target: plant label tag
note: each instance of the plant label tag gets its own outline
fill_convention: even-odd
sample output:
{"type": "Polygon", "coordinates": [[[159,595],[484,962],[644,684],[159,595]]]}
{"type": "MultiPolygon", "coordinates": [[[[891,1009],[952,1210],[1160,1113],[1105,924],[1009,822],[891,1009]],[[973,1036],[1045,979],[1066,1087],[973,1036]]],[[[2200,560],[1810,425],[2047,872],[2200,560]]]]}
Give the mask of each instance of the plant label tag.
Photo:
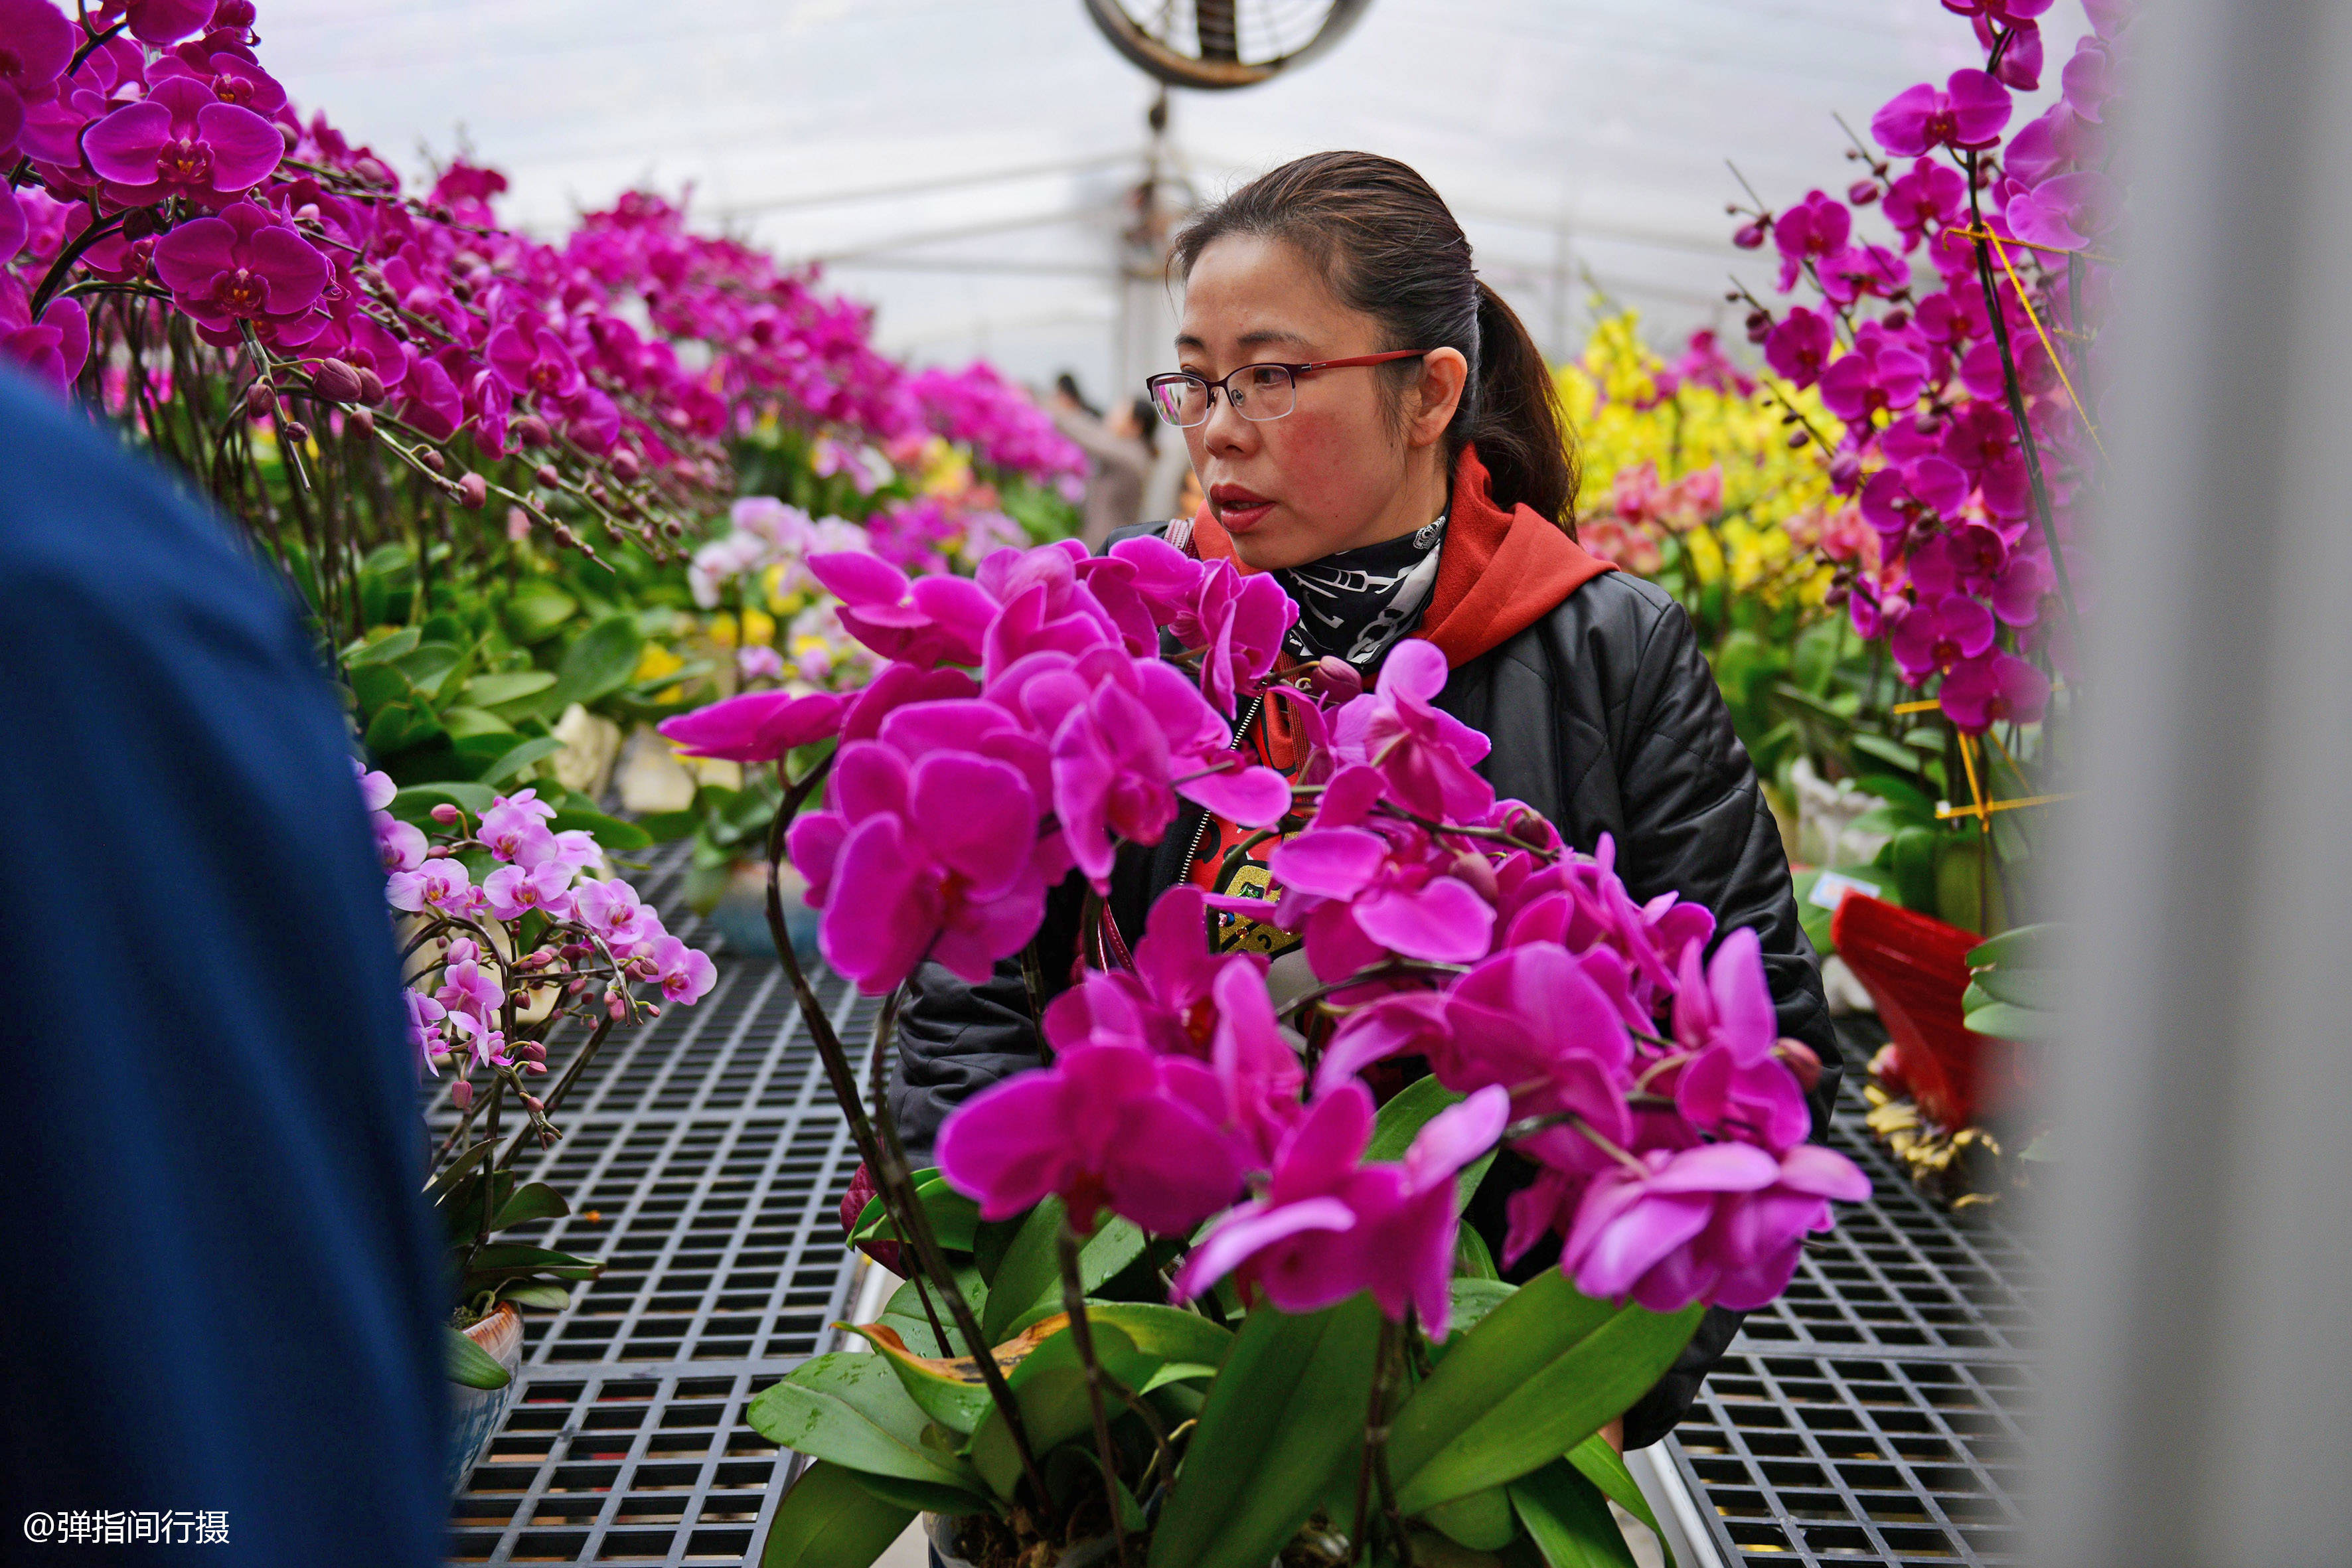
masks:
{"type": "Polygon", "coordinates": [[[1822,871],[1808,896],[1808,902],[1818,908],[1835,911],[1848,893],[1858,893],[1869,897],[1877,897],[1881,890],[1880,885],[1863,881],[1832,871],[1822,871]]]}

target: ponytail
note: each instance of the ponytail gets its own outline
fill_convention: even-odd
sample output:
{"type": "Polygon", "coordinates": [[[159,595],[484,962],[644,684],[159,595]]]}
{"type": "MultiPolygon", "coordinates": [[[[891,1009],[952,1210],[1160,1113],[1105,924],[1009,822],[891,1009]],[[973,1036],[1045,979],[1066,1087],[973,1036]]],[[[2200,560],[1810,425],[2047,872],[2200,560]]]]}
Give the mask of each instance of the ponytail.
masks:
{"type": "Polygon", "coordinates": [[[1475,283],[1478,352],[1473,358],[1474,395],[1465,398],[1448,433],[1451,450],[1474,441],[1490,478],[1490,493],[1501,508],[1525,504],[1575,537],[1573,509],[1578,479],[1576,461],[1564,428],[1552,375],[1532,337],[1507,302],[1482,280],[1475,283]]]}
{"type": "MultiPolygon", "coordinates": [[[[1573,535],[1577,469],[1549,370],[1529,333],[1507,303],[1474,275],[1469,244],[1446,205],[1416,172],[1398,161],[1363,153],[1324,153],[1299,158],[1250,182],[1197,216],[1176,239],[1170,265],[1185,277],[1210,243],[1233,234],[1284,239],[1318,268],[1341,301],[1379,320],[1389,349],[1455,348],[1470,365],[1470,378],[1446,434],[1448,467],[1474,441],[1489,477],[1491,499],[1505,511],[1523,503],[1573,535]]],[[[1416,361],[1388,366],[1386,385],[1394,396],[1420,373],[1416,361]]]]}

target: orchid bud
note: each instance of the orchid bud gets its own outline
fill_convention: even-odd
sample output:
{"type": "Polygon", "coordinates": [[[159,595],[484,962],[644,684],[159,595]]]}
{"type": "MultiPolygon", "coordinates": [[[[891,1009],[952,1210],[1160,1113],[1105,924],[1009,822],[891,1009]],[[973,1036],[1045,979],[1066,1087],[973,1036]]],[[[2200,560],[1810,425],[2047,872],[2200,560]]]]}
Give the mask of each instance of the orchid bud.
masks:
{"type": "Polygon", "coordinates": [[[1857,206],[1867,205],[1876,201],[1881,194],[1875,180],[1861,180],[1850,185],[1846,197],[1849,204],[1857,206]]]}
{"type": "Polygon", "coordinates": [[[1862,477],[1861,460],[1850,453],[1841,455],[1831,464],[1830,476],[1833,489],[1842,494],[1850,494],[1860,483],[1862,477]]]}
{"type": "Polygon", "coordinates": [[[551,428],[544,420],[536,416],[527,415],[514,421],[509,427],[510,433],[520,445],[537,447],[543,447],[551,445],[553,437],[551,428]]]}
{"type": "Polygon", "coordinates": [[[1327,655],[1317,661],[1308,673],[1309,689],[1328,702],[1347,702],[1362,693],[1362,679],[1360,673],[1345,659],[1327,655]]]}
{"type": "Polygon", "coordinates": [[[125,240],[135,241],[148,237],[158,232],[163,225],[152,208],[138,208],[128,214],[120,232],[125,240]]]}
{"type": "Polygon", "coordinates": [[[1751,343],[1761,343],[1769,336],[1774,322],[1769,312],[1760,308],[1750,312],[1745,320],[1746,335],[1751,343]]]}
{"type": "Polygon", "coordinates": [[[528,1061],[521,1064],[522,1068],[525,1072],[536,1075],[545,1074],[549,1069],[546,1063],[542,1061],[528,1061]]]}
{"type": "Polygon", "coordinates": [[[488,481],[481,474],[468,471],[457,482],[457,500],[460,505],[468,510],[480,510],[486,502],[488,496],[488,481]]]}
{"type": "Polygon", "coordinates": [[[528,1093],[523,1093],[520,1097],[526,1108],[532,1112],[544,1112],[544,1104],[539,1098],[528,1093]]]}
{"type": "Polygon", "coordinates": [[[443,454],[434,448],[426,447],[419,450],[417,454],[418,460],[429,470],[437,474],[446,470],[446,460],[443,454]]]}
{"type": "Polygon", "coordinates": [[[584,977],[573,979],[565,988],[566,994],[577,996],[587,989],[589,983],[584,977]]]}
{"type": "Polygon", "coordinates": [[[591,482],[585,489],[585,492],[591,500],[600,504],[606,501],[608,493],[604,486],[599,482],[591,482]]]}
{"type": "Polygon", "coordinates": [[[683,525],[673,518],[661,524],[663,533],[673,540],[682,537],[684,531],[683,525]]]}
{"type": "Polygon", "coordinates": [[[610,467],[615,477],[623,482],[633,482],[639,478],[642,470],[637,458],[631,452],[625,449],[615,449],[610,459],[610,467]]]}
{"type": "Polygon", "coordinates": [[[1809,433],[1802,427],[1791,431],[1787,438],[1787,446],[1792,449],[1801,449],[1806,446],[1811,438],[1809,433]]]}
{"type": "Polygon", "coordinates": [[[1745,249],[1756,249],[1761,247],[1767,236],[1768,221],[1760,219],[1743,226],[1736,231],[1733,237],[1733,242],[1738,247],[1745,249]]]}
{"type": "Polygon", "coordinates": [[[277,129],[286,152],[291,154],[299,145],[299,132],[295,127],[282,122],[277,122],[277,129]]]}
{"type": "Polygon", "coordinates": [[[1810,1093],[1819,1082],[1822,1072],[1822,1064],[1817,1053],[1803,1042],[1790,1038],[1781,1038],[1775,1045],[1774,1053],[1793,1073],[1804,1091],[1810,1093]]]}
{"type": "Polygon", "coordinates": [[[625,1019],[626,1013],[626,1000],[624,993],[615,989],[607,993],[606,1003],[606,1010],[609,1016],[615,1021],[625,1019]]]}
{"type": "Polygon", "coordinates": [[[473,1086],[467,1081],[461,1079],[451,1083],[449,1093],[453,1106],[462,1112],[470,1107],[474,1095],[473,1086]]]}
{"type": "Polygon", "coordinates": [[[1539,812],[1523,803],[1514,802],[1501,825],[1503,832],[1515,842],[1540,848],[1549,848],[1557,837],[1551,826],[1539,812]]]}
{"type": "Polygon", "coordinates": [[[442,826],[454,826],[459,819],[461,814],[458,807],[449,802],[434,805],[429,814],[432,819],[442,826]]]}
{"type": "Polygon", "coordinates": [[[1500,889],[1492,864],[1485,855],[1475,850],[1465,850],[1458,854],[1448,873],[1455,879],[1467,884],[1490,904],[1500,900],[1500,889]]]}
{"type": "Polygon", "coordinates": [[[364,437],[373,437],[375,432],[375,421],[372,411],[363,406],[352,411],[348,417],[348,426],[364,437]]]}
{"type": "Polygon", "coordinates": [[[274,384],[265,376],[255,381],[246,391],[245,401],[248,415],[256,419],[271,416],[277,410],[277,401],[274,384]]]}
{"type": "Polygon", "coordinates": [[[318,362],[311,371],[312,385],[318,395],[334,403],[349,403],[359,400],[364,386],[355,368],[340,359],[329,358],[318,362]]]}
{"type": "Polygon", "coordinates": [[[350,173],[371,184],[390,185],[396,183],[387,168],[373,156],[364,156],[353,162],[350,173]]]}
{"type": "Polygon", "coordinates": [[[1901,331],[1908,325],[1910,319],[1909,313],[1902,310],[1898,309],[1888,311],[1882,319],[1882,324],[1890,331],[1901,331]]]}
{"type": "Polygon", "coordinates": [[[544,1061],[546,1053],[544,1045],[534,1040],[522,1044],[519,1048],[519,1054],[526,1059],[535,1061],[544,1061]]]}
{"type": "Polygon", "coordinates": [[[285,440],[298,445],[310,441],[311,434],[308,426],[298,420],[287,419],[280,425],[280,434],[285,440]]]}
{"type": "Polygon", "coordinates": [[[441,859],[450,858],[454,852],[450,847],[445,845],[430,846],[426,852],[426,859],[441,859]]]}
{"type": "Polygon", "coordinates": [[[357,371],[361,383],[361,400],[370,405],[381,404],[387,395],[387,390],[377,371],[362,365],[357,371]]]}
{"type": "Polygon", "coordinates": [[[555,542],[561,548],[581,548],[580,542],[575,532],[566,524],[557,523],[552,530],[552,536],[555,542]]]}
{"type": "Polygon", "coordinates": [[[562,475],[552,464],[543,464],[535,470],[534,479],[541,486],[551,489],[562,489],[562,475]]]}

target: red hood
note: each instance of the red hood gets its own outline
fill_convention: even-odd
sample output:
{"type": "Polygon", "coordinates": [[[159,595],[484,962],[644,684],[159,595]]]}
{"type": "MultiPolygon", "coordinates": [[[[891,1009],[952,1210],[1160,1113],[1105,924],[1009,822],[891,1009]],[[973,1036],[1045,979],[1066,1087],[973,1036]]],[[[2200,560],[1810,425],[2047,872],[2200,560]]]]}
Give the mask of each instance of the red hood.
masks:
{"type": "MultiPolygon", "coordinates": [[[[1564,531],[1523,504],[1506,513],[1490,498],[1488,475],[1471,445],[1458,458],[1434,594],[1418,635],[1437,645],[1453,669],[1494,648],[1540,619],[1581,584],[1615,566],[1585,552],[1564,531]]],[[[1202,559],[1236,559],[1230,536],[1205,504],[1194,520],[1192,540],[1202,559]]]]}

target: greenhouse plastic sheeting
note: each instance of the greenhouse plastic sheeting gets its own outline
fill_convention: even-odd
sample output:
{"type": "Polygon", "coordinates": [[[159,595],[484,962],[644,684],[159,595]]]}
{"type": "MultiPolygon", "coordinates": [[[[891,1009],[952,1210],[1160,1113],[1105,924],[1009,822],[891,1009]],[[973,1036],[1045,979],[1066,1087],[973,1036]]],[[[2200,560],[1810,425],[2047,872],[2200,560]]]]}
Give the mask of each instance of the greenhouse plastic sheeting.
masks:
{"type": "MultiPolygon", "coordinates": [[[[545,232],[632,184],[692,191],[699,221],[744,234],[786,259],[826,259],[836,286],[880,305],[884,345],[929,363],[987,356],[1032,384],[1072,367],[1093,394],[1160,366],[1113,343],[1138,292],[1122,287],[1129,195],[1141,179],[1152,83],[1115,54],[1074,0],[720,0],[677,9],[594,0],[263,0],[264,59],[293,94],[407,171],[465,148],[513,177],[506,210],[545,232]]],[[[1834,112],[1863,131],[1877,105],[1908,84],[1980,61],[1964,20],[1925,0],[1374,0],[1360,25],[1322,58],[1256,89],[1172,94],[1168,168],[1183,197],[1213,197],[1245,176],[1304,152],[1350,146],[1400,156],[1426,174],[1464,220],[1482,268],[1557,358],[1582,342],[1590,285],[1648,312],[1656,335],[1740,316],[1721,300],[1729,268],[1762,290],[1771,260],[1731,248],[1724,205],[1740,195],[1727,158],[1776,206],[1853,177],[1834,112]]],[[[2072,3],[2044,16],[2052,61],[2063,59],[2083,23],[2072,3]]]]}

